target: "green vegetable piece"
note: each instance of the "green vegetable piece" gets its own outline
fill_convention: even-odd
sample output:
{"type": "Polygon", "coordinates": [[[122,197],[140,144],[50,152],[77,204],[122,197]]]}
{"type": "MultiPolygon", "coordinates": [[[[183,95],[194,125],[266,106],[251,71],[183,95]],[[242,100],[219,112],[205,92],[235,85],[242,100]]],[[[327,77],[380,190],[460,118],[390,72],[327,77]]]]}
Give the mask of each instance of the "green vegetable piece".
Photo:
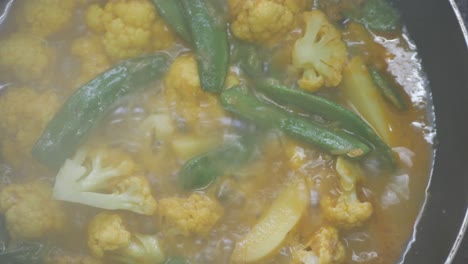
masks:
{"type": "Polygon", "coordinates": [[[181,257],[172,257],[168,259],[164,264],[189,264],[189,262],[183,258],[181,257]]]}
{"type": "Polygon", "coordinates": [[[106,114],[114,103],[124,96],[143,87],[150,82],[159,78],[166,72],[169,62],[169,58],[167,54],[163,53],[158,53],[153,55],[127,60],[108,70],[84,85],[80,88],[70,97],[47,125],[42,135],[33,147],[32,152],[33,156],[52,169],[58,169],[67,158],[71,157],[79,146],[86,140],[88,136],[106,114]]]}
{"type": "Polygon", "coordinates": [[[252,44],[239,41],[233,41],[233,51],[236,62],[238,63],[241,69],[248,77],[252,78],[256,78],[263,75],[263,66],[264,62],[260,55],[260,51],[258,47],[252,44]]]}
{"type": "Polygon", "coordinates": [[[185,189],[200,189],[206,187],[217,178],[223,175],[225,172],[238,167],[247,162],[251,157],[254,147],[254,141],[252,136],[244,136],[238,141],[224,144],[220,147],[195,157],[185,163],[179,173],[179,179],[185,189]]]}
{"type": "Polygon", "coordinates": [[[352,19],[363,24],[367,27],[372,30],[381,31],[393,31],[397,30],[399,26],[400,16],[399,11],[395,8],[386,0],[367,0],[361,8],[360,12],[354,12],[354,14],[359,13],[359,15],[351,17],[352,19]]]}
{"type": "Polygon", "coordinates": [[[227,35],[226,24],[221,17],[214,17],[215,10],[206,0],[181,0],[183,5],[192,35],[193,45],[196,55],[202,89],[209,92],[220,93],[223,89],[224,83],[227,75],[229,58],[229,48],[227,35]]]}
{"type": "Polygon", "coordinates": [[[372,143],[376,149],[384,154],[384,160],[390,167],[394,167],[395,163],[391,149],[367,123],[363,119],[353,112],[344,107],[329,100],[323,97],[319,96],[296,89],[293,89],[279,84],[275,81],[269,80],[265,80],[258,82],[257,89],[267,96],[279,103],[285,104],[289,106],[296,107],[310,114],[317,114],[330,121],[337,122],[339,126],[362,137],[372,143]]]}
{"type": "Polygon", "coordinates": [[[395,107],[399,110],[407,110],[407,105],[401,94],[396,86],[391,83],[377,68],[373,67],[369,67],[369,72],[374,82],[386,100],[387,100],[395,107]]]}
{"type": "Polygon", "coordinates": [[[189,27],[187,22],[184,16],[184,12],[182,9],[180,1],[176,0],[151,0],[154,4],[166,23],[184,40],[189,43],[191,42],[191,35],[189,27]]]}
{"type": "Polygon", "coordinates": [[[370,150],[368,146],[362,141],[356,137],[343,131],[329,128],[306,118],[286,111],[271,104],[263,102],[251,95],[249,95],[238,86],[227,90],[221,94],[221,101],[225,109],[247,119],[252,121],[261,126],[278,128],[290,136],[297,139],[317,146],[335,155],[345,155],[349,157],[359,157],[367,154],[370,150]]]}

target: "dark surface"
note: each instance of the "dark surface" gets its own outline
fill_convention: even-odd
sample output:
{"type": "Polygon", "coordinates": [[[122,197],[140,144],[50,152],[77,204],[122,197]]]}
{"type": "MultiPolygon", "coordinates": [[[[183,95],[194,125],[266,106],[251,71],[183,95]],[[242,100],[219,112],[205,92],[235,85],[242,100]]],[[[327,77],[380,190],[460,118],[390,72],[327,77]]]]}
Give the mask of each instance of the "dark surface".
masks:
{"type": "MultiPolygon", "coordinates": [[[[440,264],[445,263],[459,232],[460,226],[463,220],[468,203],[468,158],[466,151],[468,144],[468,124],[467,120],[468,108],[468,50],[458,23],[448,0],[400,0],[395,2],[402,12],[404,22],[407,26],[411,36],[415,40],[426,73],[428,77],[433,95],[438,136],[437,153],[433,176],[429,190],[429,198],[420,222],[417,227],[416,240],[404,258],[405,263],[411,264],[428,263],[440,264]]],[[[459,259],[455,264],[467,264],[463,259],[459,259]]]]}
{"type": "Polygon", "coordinates": [[[466,25],[468,21],[468,0],[455,0],[455,1],[457,4],[461,14],[464,19],[466,25]]]}

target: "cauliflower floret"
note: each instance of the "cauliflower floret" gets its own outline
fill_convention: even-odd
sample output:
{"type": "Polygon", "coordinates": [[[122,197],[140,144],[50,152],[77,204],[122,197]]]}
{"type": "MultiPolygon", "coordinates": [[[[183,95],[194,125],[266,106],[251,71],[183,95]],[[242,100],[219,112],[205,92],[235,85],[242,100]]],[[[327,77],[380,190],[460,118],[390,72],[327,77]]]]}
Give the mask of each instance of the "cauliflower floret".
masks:
{"type": "Polygon", "coordinates": [[[356,183],[362,175],[362,172],[357,164],[353,164],[352,162],[340,157],[339,157],[336,164],[336,170],[340,177],[341,193],[338,198],[324,197],[321,202],[321,208],[324,214],[325,218],[341,228],[348,229],[362,225],[371,215],[373,211],[372,203],[359,201],[356,191],[356,183]]]}
{"type": "Polygon", "coordinates": [[[53,92],[47,91],[42,92],[23,87],[8,87],[4,94],[0,95],[0,112],[2,116],[0,123],[0,139],[2,158],[15,167],[22,168],[26,164],[36,163],[31,154],[32,146],[39,137],[48,122],[59,107],[59,99],[53,92]]]}
{"type": "Polygon", "coordinates": [[[332,227],[326,226],[319,229],[319,230],[306,245],[307,246],[301,248],[292,250],[293,258],[293,263],[298,264],[334,264],[343,263],[345,258],[345,249],[342,243],[339,239],[338,231],[332,227]]]}
{"type": "Polygon", "coordinates": [[[101,259],[104,258],[112,263],[130,263],[153,264],[162,263],[165,259],[158,240],[155,236],[139,234],[129,232],[122,218],[119,214],[104,212],[95,216],[90,223],[88,227],[88,246],[94,256],[101,259]]]}
{"type": "Polygon", "coordinates": [[[171,66],[164,80],[165,88],[165,95],[170,108],[175,108],[175,112],[181,117],[189,130],[203,130],[200,126],[209,127],[213,125],[213,122],[221,124],[220,120],[224,115],[224,111],[220,104],[216,95],[202,90],[198,73],[197,63],[193,54],[179,56],[171,66]]]}
{"type": "Polygon", "coordinates": [[[159,202],[159,208],[158,212],[162,220],[163,224],[168,226],[170,231],[179,234],[187,236],[191,234],[207,235],[223,214],[223,209],[219,202],[203,194],[197,193],[193,193],[187,198],[182,198],[174,197],[161,199],[159,202]]]}
{"type": "Polygon", "coordinates": [[[33,81],[42,78],[49,68],[53,63],[55,55],[52,49],[47,44],[47,42],[33,35],[21,33],[15,33],[0,42],[0,72],[4,72],[5,74],[14,76],[17,79],[24,82],[33,81]]]}
{"type": "Polygon", "coordinates": [[[148,0],[120,0],[116,1],[109,1],[104,7],[94,4],[89,7],[86,12],[86,20],[88,27],[100,35],[105,49],[110,58],[117,60],[138,56],[149,52],[168,48],[173,44],[174,40],[173,35],[159,16],[153,4],[148,0]]]}
{"type": "Polygon", "coordinates": [[[295,15],[305,9],[307,5],[307,0],[229,0],[228,2],[230,11],[232,18],[231,30],[236,37],[243,40],[260,44],[268,45],[282,39],[289,31],[293,29],[295,22],[295,15]]]}
{"type": "Polygon", "coordinates": [[[340,31],[333,26],[327,19],[324,13],[318,10],[314,10],[303,14],[306,27],[304,36],[296,41],[292,54],[293,61],[293,65],[299,69],[303,70],[302,78],[298,82],[300,88],[310,91],[315,91],[323,86],[330,87],[337,86],[341,81],[342,77],[341,73],[347,61],[347,52],[345,44],[342,39],[340,31]]]}
{"type": "Polygon", "coordinates": [[[20,29],[29,31],[38,36],[44,37],[62,30],[68,26],[72,20],[74,9],[81,2],[74,0],[25,0],[20,8],[20,12],[16,19],[20,25],[20,29]]]}
{"type": "Polygon", "coordinates": [[[73,159],[67,159],[59,171],[57,175],[53,193],[53,197],[58,200],[79,203],[95,207],[111,210],[128,210],[139,214],[152,215],[156,209],[157,204],[152,195],[150,187],[148,182],[144,176],[140,176],[133,159],[126,153],[116,149],[108,147],[100,147],[91,149],[79,149],[73,159]]]}
{"type": "Polygon", "coordinates": [[[76,39],[72,44],[71,53],[79,58],[81,62],[80,74],[76,81],[76,86],[79,86],[85,83],[104,71],[109,68],[111,64],[106,54],[103,46],[99,38],[94,36],[88,36],[76,39]]]}
{"type": "Polygon", "coordinates": [[[0,212],[5,214],[6,226],[11,237],[22,239],[34,239],[39,238],[49,233],[60,230],[63,226],[65,217],[60,204],[58,202],[51,199],[51,189],[48,184],[41,182],[32,182],[23,184],[13,184],[6,187],[0,191],[0,212]]]}

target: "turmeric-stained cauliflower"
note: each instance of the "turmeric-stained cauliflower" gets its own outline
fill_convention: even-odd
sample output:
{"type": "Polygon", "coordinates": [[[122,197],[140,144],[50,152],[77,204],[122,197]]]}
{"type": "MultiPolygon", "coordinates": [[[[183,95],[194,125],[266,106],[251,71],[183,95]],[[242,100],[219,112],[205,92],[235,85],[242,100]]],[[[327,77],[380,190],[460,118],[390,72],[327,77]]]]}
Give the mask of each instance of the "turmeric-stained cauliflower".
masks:
{"type": "Polygon", "coordinates": [[[73,158],[67,159],[57,174],[53,194],[54,199],[84,204],[90,206],[111,210],[128,210],[139,214],[152,215],[157,208],[157,204],[152,195],[150,186],[145,177],[140,175],[132,158],[125,152],[109,147],[86,148],[79,149],[73,158]]]}
{"type": "MultiPolygon", "coordinates": [[[[20,81],[24,82],[37,80],[43,77],[46,72],[53,63],[55,55],[52,49],[48,46],[46,41],[33,35],[22,33],[15,33],[0,41],[0,72],[13,76],[20,81]]],[[[4,78],[11,76],[3,76],[4,78]]]]}
{"type": "Polygon", "coordinates": [[[340,31],[328,21],[324,13],[318,10],[314,10],[303,14],[304,21],[306,26],[304,36],[296,41],[292,54],[293,62],[294,66],[303,71],[302,77],[298,82],[300,88],[309,91],[315,91],[323,86],[330,87],[336,86],[342,81],[342,71],[347,61],[347,52],[345,44],[342,40],[340,31]]]}
{"type": "Polygon", "coordinates": [[[76,81],[76,86],[79,86],[85,83],[104,71],[109,68],[111,64],[102,44],[99,38],[94,36],[87,36],[76,39],[72,44],[71,53],[79,58],[81,63],[80,74],[76,81]]]}
{"type": "Polygon", "coordinates": [[[100,259],[104,259],[108,261],[107,263],[128,263],[151,264],[158,264],[163,262],[165,258],[158,240],[157,236],[133,233],[129,232],[122,218],[119,214],[103,212],[93,218],[88,227],[88,246],[94,256],[100,259]]]}
{"type": "Polygon", "coordinates": [[[36,239],[52,232],[60,230],[63,226],[65,216],[59,203],[51,199],[51,188],[47,183],[39,182],[33,182],[21,184],[13,184],[6,187],[0,191],[0,212],[5,214],[6,226],[9,233],[13,238],[26,239],[36,239]]]}
{"type": "Polygon", "coordinates": [[[357,182],[362,176],[362,172],[360,169],[358,164],[354,164],[346,159],[339,157],[336,164],[336,170],[340,177],[340,181],[341,193],[336,199],[328,196],[324,197],[321,202],[321,208],[326,219],[330,221],[340,228],[347,229],[360,226],[364,224],[366,220],[368,220],[372,214],[373,210],[372,204],[368,202],[361,202],[358,198],[356,191],[356,186],[357,182]]]}
{"type": "Polygon", "coordinates": [[[169,48],[173,44],[174,39],[172,34],[159,16],[153,4],[148,0],[118,0],[116,1],[109,1],[103,8],[98,4],[94,4],[89,7],[86,12],[86,22],[90,29],[101,35],[101,39],[105,49],[110,58],[116,60],[138,56],[153,51],[169,48]]]}
{"type": "Polygon", "coordinates": [[[326,226],[320,228],[317,232],[306,245],[299,248],[292,249],[293,261],[294,264],[336,264],[343,263],[345,256],[345,249],[342,243],[339,238],[338,231],[332,227],[326,226]]]}
{"type": "Polygon", "coordinates": [[[170,108],[175,110],[179,117],[182,118],[188,128],[192,130],[199,130],[201,126],[209,126],[224,116],[224,112],[218,101],[216,95],[202,90],[198,73],[197,64],[194,55],[182,55],[175,60],[169,70],[164,80],[165,88],[165,96],[170,108]]]}
{"type": "Polygon", "coordinates": [[[20,8],[20,12],[16,19],[20,25],[20,30],[29,31],[38,36],[45,37],[51,34],[56,33],[66,28],[70,23],[73,17],[74,8],[83,1],[73,0],[23,0],[20,8]]]}
{"type": "Polygon", "coordinates": [[[24,167],[32,161],[31,150],[35,142],[40,136],[47,123],[55,113],[59,106],[59,99],[52,91],[37,91],[29,88],[21,87],[8,87],[6,91],[0,95],[0,112],[3,116],[0,120],[0,138],[1,154],[4,160],[15,167],[24,167]]]}
{"type": "Polygon", "coordinates": [[[169,228],[170,232],[187,236],[191,234],[207,235],[223,214],[223,209],[219,202],[203,194],[198,193],[194,193],[187,198],[182,198],[174,197],[161,199],[159,202],[159,208],[158,212],[163,224],[169,228]]]}
{"type": "Polygon", "coordinates": [[[247,41],[265,45],[271,44],[281,39],[294,27],[296,14],[302,11],[306,8],[307,0],[229,0],[228,2],[232,19],[231,29],[234,35],[238,38],[247,41]]]}

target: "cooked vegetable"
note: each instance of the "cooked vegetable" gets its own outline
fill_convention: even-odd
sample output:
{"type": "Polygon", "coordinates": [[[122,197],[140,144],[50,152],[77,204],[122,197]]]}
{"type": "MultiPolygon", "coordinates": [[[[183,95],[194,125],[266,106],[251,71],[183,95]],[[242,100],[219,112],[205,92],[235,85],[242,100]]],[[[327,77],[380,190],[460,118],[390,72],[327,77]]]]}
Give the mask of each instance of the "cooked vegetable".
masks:
{"type": "Polygon", "coordinates": [[[255,225],[251,229],[244,238],[237,242],[231,258],[234,263],[251,263],[261,260],[275,252],[283,242],[286,236],[297,224],[306,210],[309,200],[308,191],[304,179],[297,179],[286,187],[273,202],[269,208],[255,225]]]}
{"type": "Polygon", "coordinates": [[[371,124],[385,142],[389,145],[391,145],[391,132],[389,124],[389,120],[387,114],[388,109],[386,107],[387,105],[374,83],[370,74],[361,57],[354,57],[347,66],[344,71],[342,86],[344,94],[361,115],[371,124]]]}
{"type": "Polygon", "coordinates": [[[251,78],[255,78],[260,77],[263,73],[263,65],[264,61],[261,57],[261,52],[260,48],[255,45],[244,42],[238,41],[232,41],[233,51],[233,55],[231,55],[235,61],[239,63],[240,68],[247,76],[251,78]]]}
{"type": "Polygon", "coordinates": [[[37,239],[56,232],[62,230],[65,223],[65,214],[61,205],[59,202],[52,200],[52,192],[51,188],[46,182],[30,182],[19,184],[12,184],[4,188],[0,192],[0,212],[5,215],[5,224],[11,238],[16,240],[27,239],[37,239]]]}
{"type": "Polygon", "coordinates": [[[304,10],[307,6],[307,1],[301,0],[228,0],[228,3],[232,19],[231,26],[231,30],[234,36],[242,40],[255,43],[266,46],[273,44],[286,37],[286,34],[293,29],[295,20],[295,15],[304,10]]]}
{"type": "Polygon", "coordinates": [[[340,242],[338,231],[334,227],[328,226],[324,226],[319,229],[310,240],[305,245],[298,248],[294,248],[292,252],[294,264],[336,264],[343,263],[345,259],[346,255],[345,247],[341,241],[340,242]]]}
{"type": "Polygon", "coordinates": [[[221,101],[225,109],[262,126],[278,128],[290,136],[308,143],[313,144],[324,149],[335,155],[345,155],[351,157],[359,157],[367,154],[370,150],[368,146],[360,140],[352,135],[339,130],[332,129],[319,124],[313,121],[295,114],[287,112],[270,104],[261,101],[254,97],[245,93],[241,87],[235,87],[226,91],[221,94],[221,101]]]}
{"type": "Polygon", "coordinates": [[[0,262],[6,264],[43,264],[43,257],[47,254],[48,248],[43,244],[39,242],[24,242],[19,244],[12,248],[5,249],[0,252],[0,262]]]}
{"type": "Polygon", "coordinates": [[[333,122],[347,130],[353,132],[374,144],[375,148],[384,155],[385,162],[391,167],[395,166],[392,150],[387,146],[370,126],[360,117],[350,110],[323,97],[309,93],[304,92],[300,90],[283,86],[274,81],[269,80],[265,80],[257,83],[257,89],[275,101],[286,104],[292,107],[296,107],[311,114],[316,114],[321,116],[329,121],[333,122]]]}
{"type": "Polygon", "coordinates": [[[191,34],[186,20],[184,16],[184,12],[180,3],[180,1],[172,0],[151,0],[156,6],[158,10],[160,15],[164,18],[165,22],[176,32],[177,32],[182,39],[189,43],[191,42],[191,34]]]}
{"type": "Polygon", "coordinates": [[[92,4],[87,8],[85,16],[86,24],[101,40],[108,56],[115,61],[126,59],[170,48],[174,43],[174,37],[172,33],[166,26],[163,20],[160,18],[156,9],[150,0],[127,0],[125,1],[107,1],[103,7],[98,3],[92,4]]]}
{"type": "Polygon", "coordinates": [[[247,135],[237,141],[225,144],[217,148],[195,157],[185,163],[179,172],[179,179],[185,189],[198,189],[206,187],[217,178],[221,176],[228,171],[236,168],[247,162],[251,157],[254,147],[254,138],[247,135]]]}
{"type": "Polygon", "coordinates": [[[362,23],[367,27],[372,30],[381,31],[394,31],[399,28],[400,16],[398,10],[391,5],[388,0],[366,0],[362,7],[356,9],[349,13],[352,19],[362,23]]]}
{"type": "Polygon", "coordinates": [[[224,214],[224,208],[220,205],[218,201],[202,193],[192,193],[188,198],[172,197],[164,198],[159,201],[158,215],[160,216],[162,224],[170,234],[188,236],[192,234],[199,235],[207,235],[212,229],[224,214]]]}
{"type": "Polygon", "coordinates": [[[229,54],[229,47],[227,37],[226,25],[219,16],[215,18],[213,8],[208,1],[201,0],[182,0],[183,6],[187,14],[187,17],[192,35],[191,35],[198,65],[198,71],[202,89],[209,92],[220,93],[223,89],[228,70],[229,54]]]}
{"type": "Polygon", "coordinates": [[[72,159],[67,159],[57,174],[55,184],[53,191],[53,198],[59,200],[83,204],[99,208],[110,210],[128,210],[139,214],[152,215],[157,208],[157,204],[152,195],[150,186],[145,177],[140,175],[132,158],[127,154],[117,149],[107,148],[97,148],[95,149],[79,149],[72,159]]]}
{"type": "Polygon", "coordinates": [[[374,67],[370,67],[369,70],[371,77],[375,84],[380,90],[380,91],[385,98],[387,100],[395,107],[400,110],[404,110],[407,109],[407,105],[405,101],[398,90],[396,86],[392,84],[390,80],[382,73],[378,69],[374,67]]]}
{"type": "Polygon", "coordinates": [[[163,75],[167,69],[169,57],[161,52],[153,55],[137,58],[125,61],[118,64],[84,85],[68,99],[59,111],[48,124],[45,130],[33,148],[33,155],[42,162],[53,169],[59,168],[67,158],[71,156],[81,144],[85,141],[89,134],[99,123],[109,110],[113,103],[123,96],[133,91],[143,87],[150,82],[157,79],[163,75]]]}
{"type": "Polygon", "coordinates": [[[168,259],[164,264],[189,264],[189,262],[183,258],[181,257],[172,257],[168,259]]]}
{"type": "Polygon", "coordinates": [[[154,264],[163,263],[165,258],[161,246],[159,239],[154,235],[139,234],[130,232],[119,214],[104,212],[95,216],[91,221],[88,227],[88,245],[94,256],[101,259],[105,259],[114,263],[131,264],[135,263],[148,264],[154,264]]]}
{"type": "Polygon", "coordinates": [[[314,10],[309,12],[305,12],[303,16],[306,26],[304,36],[296,41],[292,54],[293,62],[294,66],[303,70],[302,78],[297,81],[300,88],[309,91],[316,91],[322,87],[330,87],[337,86],[341,81],[342,77],[341,73],[347,61],[347,53],[345,44],[341,38],[341,32],[332,25],[322,11],[314,10]]]}
{"type": "Polygon", "coordinates": [[[363,173],[358,165],[344,158],[338,157],[336,164],[336,170],[340,179],[340,194],[336,199],[326,195],[321,201],[321,208],[324,214],[325,218],[337,226],[344,229],[349,229],[363,225],[370,217],[373,211],[373,207],[371,203],[367,202],[361,202],[358,198],[356,188],[357,182],[363,177],[363,173]]]}

